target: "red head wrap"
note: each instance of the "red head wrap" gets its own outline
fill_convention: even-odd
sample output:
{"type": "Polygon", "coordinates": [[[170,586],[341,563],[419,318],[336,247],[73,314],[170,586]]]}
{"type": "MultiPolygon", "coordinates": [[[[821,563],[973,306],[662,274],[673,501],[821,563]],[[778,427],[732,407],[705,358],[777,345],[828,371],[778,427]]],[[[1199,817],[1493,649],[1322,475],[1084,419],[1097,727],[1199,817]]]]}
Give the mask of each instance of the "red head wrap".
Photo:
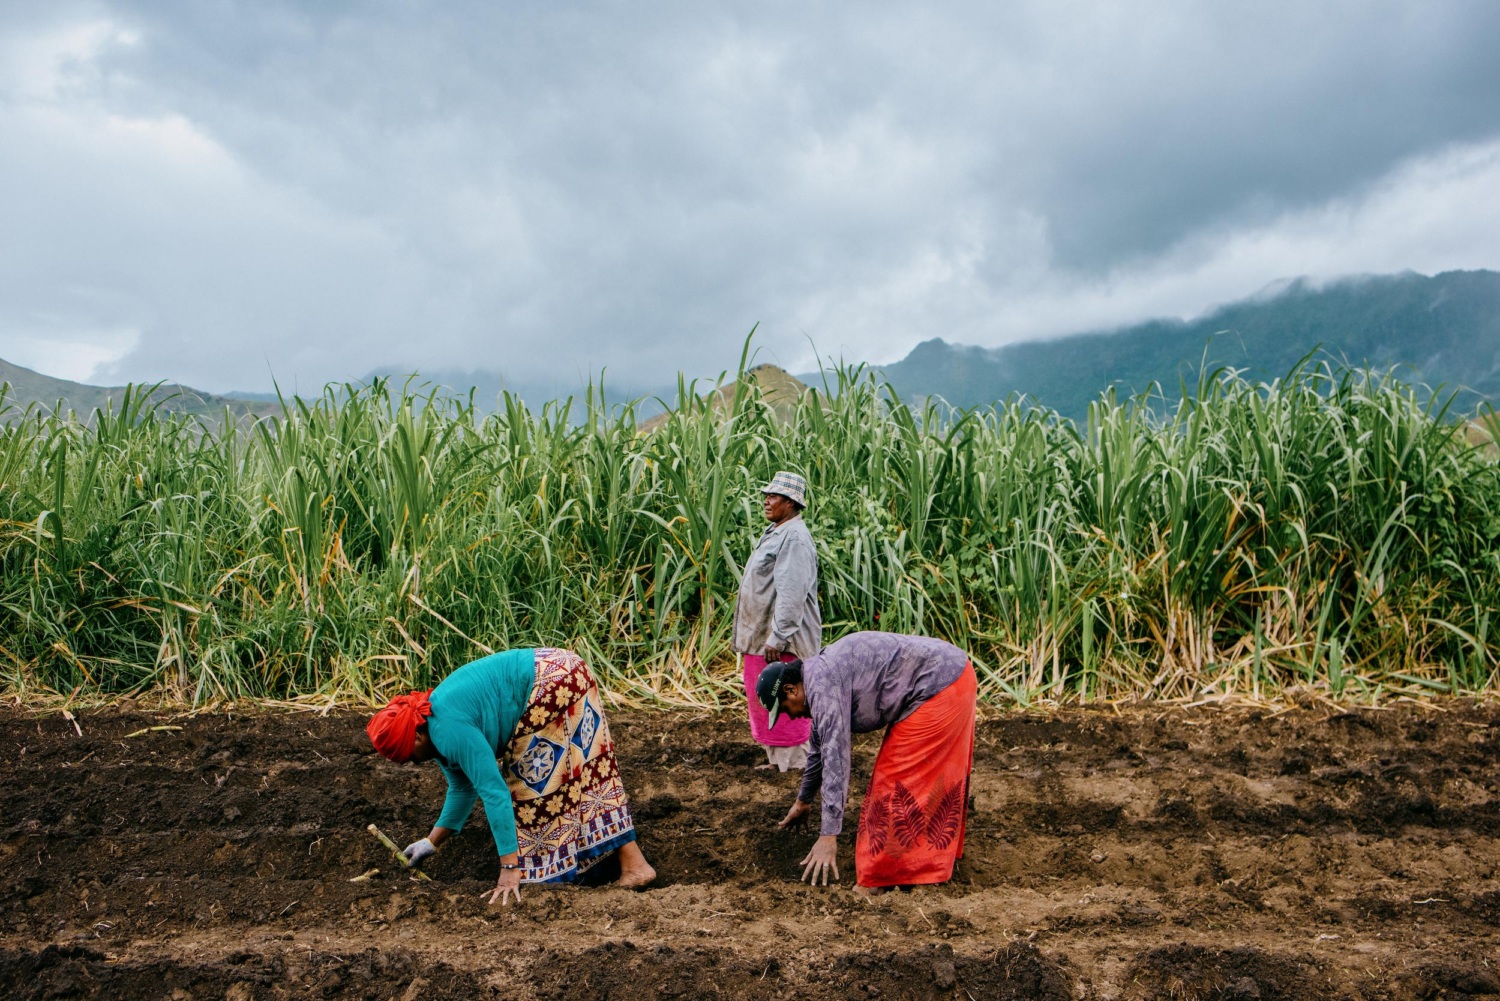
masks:
{"type": "Polygon", "coordinates": [[[373,717],[367,726],[367,733],[376,751],[388,759],[400,763],[410,760],[414,747],[417,726],[426,718],[433,715],[429,700],[430,690],[396,697],[373,717]]]}

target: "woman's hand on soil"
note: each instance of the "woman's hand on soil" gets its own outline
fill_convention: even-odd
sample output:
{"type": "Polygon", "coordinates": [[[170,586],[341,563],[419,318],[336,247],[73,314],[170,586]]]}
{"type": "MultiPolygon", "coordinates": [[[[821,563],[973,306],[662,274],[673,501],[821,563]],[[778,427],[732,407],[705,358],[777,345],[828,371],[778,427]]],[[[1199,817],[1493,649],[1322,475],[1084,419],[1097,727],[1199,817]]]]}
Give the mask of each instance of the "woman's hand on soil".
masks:
{"type": "Polygon", "coordinates": [[[413,867],[419,866],[425,859],[436,853],[437,848],[429,838],[424,838],[406,847],[403,852],[409,865],[413,867]]]}
{"type": "Polygon", "coordinates": [[[833,881],[837,882],[839,878],[836,862],[837,846],[836,836],[824,835],[819,837],[802,863],[804,867],[802,880],[814,886],[819,885],[821,876],[821,885],[828,886],[830,871],[833,881]]]}
{"type": "Polygon", "coordinates": [[[512,897],[519,905],[521,898],[520,890],[521,874],[519,869],[501,869],[495,890],[489,894],[487,904],[493,904],[498,901],[502,906],[508,906],[509,901],[512,897]]]}
{"type": "Polygon", "coordinates": [[[808,817],[811,811],[811,805],[797,799],[793,804],[788,813],[777,825],[779,829],[798,830],[805,829],[808,817]]]}

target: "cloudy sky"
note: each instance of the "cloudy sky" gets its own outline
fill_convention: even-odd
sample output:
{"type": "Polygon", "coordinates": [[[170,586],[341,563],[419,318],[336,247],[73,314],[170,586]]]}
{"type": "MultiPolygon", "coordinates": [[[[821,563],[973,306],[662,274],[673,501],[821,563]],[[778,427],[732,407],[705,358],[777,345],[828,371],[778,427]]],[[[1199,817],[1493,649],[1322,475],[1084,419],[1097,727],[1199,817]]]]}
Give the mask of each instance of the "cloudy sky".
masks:
{"type": "Polygon", "coordinates": [[[1191,316],[1287,277],[1500,267],[1500,4],[1487,0],[1019,2],[760,4],[215,0],[0,0],[0,357],[59,376],[97,382],[170,378],[213,391],[318,385],[383,369],[496,371],[519,383],[607,370],[616,384],[654,386],[676,371],[709,376],[735,364],[744,335],[758,322],[759,359],[806,371],[822,356],[890,362],[927,337],[988,346],[1165,316],[1191,316]]]}

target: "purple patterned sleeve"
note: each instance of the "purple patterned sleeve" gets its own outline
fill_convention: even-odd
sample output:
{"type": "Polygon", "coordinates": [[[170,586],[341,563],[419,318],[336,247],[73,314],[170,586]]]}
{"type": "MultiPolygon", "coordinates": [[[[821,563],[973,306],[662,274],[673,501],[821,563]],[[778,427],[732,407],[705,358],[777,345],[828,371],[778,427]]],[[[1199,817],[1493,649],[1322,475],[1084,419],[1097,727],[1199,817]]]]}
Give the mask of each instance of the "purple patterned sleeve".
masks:
{"type": "Polygon", "coordinates": [[[806,677],[806,690],[813,721],[812,740],[818,751],[819,775],[814,775],[805,769],[804,789],[810,796],[809,781],[820,781],[822,798],[820,835],[836,835],[841,834],[850,776],[852,730],[850,725],[851,697],[849,673],[845,671],[829,671],[806,677]]]}
{"type": "Polygon", "coordinates": [[[820,736],[824,760],[820,835],[836,835],[841,834],[850,776],[851,732],[846,722],[841,724],[831,724],[820,736]]]}
{"type": "Polygon", "coordinates": [[[809,745],[803,772],[803,776],[797,797],[800,802],[811,804],[821,785],[822,771],[822,751],[819,735],[817,729],[811,729],[810,734],[809,745]]]}

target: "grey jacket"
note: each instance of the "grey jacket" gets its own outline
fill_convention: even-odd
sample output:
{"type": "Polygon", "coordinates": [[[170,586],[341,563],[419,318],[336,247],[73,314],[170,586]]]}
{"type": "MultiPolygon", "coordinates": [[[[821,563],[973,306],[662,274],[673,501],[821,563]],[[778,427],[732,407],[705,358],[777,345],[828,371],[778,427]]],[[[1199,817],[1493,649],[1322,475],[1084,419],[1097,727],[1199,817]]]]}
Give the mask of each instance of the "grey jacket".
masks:
{"type": "Polygon", "coordinates": [[[742,654],[761,655],[769,645],[803,658],[815,655],[821,647],[821,616],[817,592],[818,565],[814,542],[800,514],[765,530],[747,562],[737,598],[732,639],[733,650],[742,654]]]}

